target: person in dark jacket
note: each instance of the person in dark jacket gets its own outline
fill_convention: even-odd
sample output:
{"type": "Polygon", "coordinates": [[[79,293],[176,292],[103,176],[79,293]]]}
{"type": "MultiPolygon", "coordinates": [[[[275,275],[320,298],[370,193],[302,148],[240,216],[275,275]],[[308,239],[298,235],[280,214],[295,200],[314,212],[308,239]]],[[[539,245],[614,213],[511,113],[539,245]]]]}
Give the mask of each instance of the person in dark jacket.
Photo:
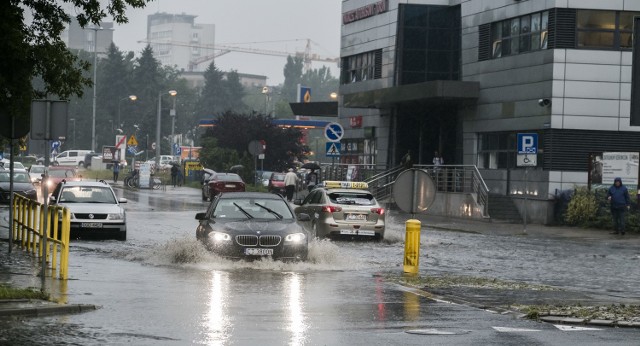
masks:
{"type": "Polygon", "coordinates": [[[628,190],[622,183],[621,178],[618,177],[614,179],[614,184],[609,189],[607,193],[607,197],[610,203],[611,210],[613,221],[614,231],[610,234],[625,234],[625,211],[630,208],[630,203],[631,201],[628,190]]]}

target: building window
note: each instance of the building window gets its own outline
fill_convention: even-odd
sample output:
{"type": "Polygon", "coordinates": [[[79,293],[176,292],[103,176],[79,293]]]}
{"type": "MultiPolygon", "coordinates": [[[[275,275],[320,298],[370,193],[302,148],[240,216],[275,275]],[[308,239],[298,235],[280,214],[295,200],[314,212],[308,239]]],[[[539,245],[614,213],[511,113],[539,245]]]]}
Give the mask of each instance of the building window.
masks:
{"type": "Polygon", "coordinates": [[[640,15],[640,12],[600,11],[602,10],[577,10],[577,48],[598,49],[609,49],[616,50],[632,48],[633,18],[640,15]]]}
{"type": "Polygon", "coordinates": [[[544,11],[498,22],[492,23],[491,28],[492,54],[493,58],[496,58],[543,49],[547,49],[548,43],[548,33],[549,11],[544,11]]]}
{"type": "Polygon", "coordinates": [[[503,169],[516,167],[516,154],[517,150],[516,143],[516,134],[508,132],[499,132],[497,133],[485,133],[479,134],[478,151],[478,168],[489,169],[503,169]]]}
{"type": "Polygon", "coordinates": [[[342,84],[349,84],[368,80],[381,78],[382,54],[382,50],[377,50],[342,58],[342,76],[341,80],[342,84]]]}
{"type": "Polygon", "coordinates": [[[460,6],[441,6],[431,5],[401,4],[399,13],[398,42],[398,77],[400,85],[419,83],[435,80],[459,80],[460,76],[461,27],[460,18],[460,6]]]}

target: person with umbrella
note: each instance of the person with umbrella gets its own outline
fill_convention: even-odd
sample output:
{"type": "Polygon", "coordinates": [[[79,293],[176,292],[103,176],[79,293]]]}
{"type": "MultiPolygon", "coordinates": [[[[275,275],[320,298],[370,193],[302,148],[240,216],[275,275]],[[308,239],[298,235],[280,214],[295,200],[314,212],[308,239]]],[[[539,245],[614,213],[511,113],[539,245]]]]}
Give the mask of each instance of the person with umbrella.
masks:
{"type": "Polygon", "coordinates": [[[318,164],[314,163],[306,163],[301,167],[306,169],[310,169],[310,171],[307,175],[305,181],[306,182],[309,193],[318,183],[318,175],[315,171],[321,167],[318,164]]]}

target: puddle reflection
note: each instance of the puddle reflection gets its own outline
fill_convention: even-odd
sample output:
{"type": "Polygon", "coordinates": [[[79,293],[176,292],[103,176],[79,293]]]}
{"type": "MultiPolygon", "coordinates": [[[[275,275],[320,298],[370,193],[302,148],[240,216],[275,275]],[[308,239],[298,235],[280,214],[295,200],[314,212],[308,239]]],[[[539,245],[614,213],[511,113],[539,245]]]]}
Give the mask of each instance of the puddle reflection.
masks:
{"type": "Polygon", "coordinates": [[[290,344],[295,346],[305,344],[306,340],[307,325],[304,310],[304,293],[303,289],[304,277],[299,274],[294,273],[285,276],[285,289],[287,293],[287,312],[289,321],[289,325],[288,329],[291,333],[290,344]]]}
{"type": "Polygon", "coordinates": [[[229,338],[232,327],[231,322],[229,318],[230,314],[228,310],[229,284],[229,274],[224,272],[214,271],[211,275],[208,302],[208,312],[205,319],[206,340],[205,341],[207,345],[225,345],[229,338]]]}

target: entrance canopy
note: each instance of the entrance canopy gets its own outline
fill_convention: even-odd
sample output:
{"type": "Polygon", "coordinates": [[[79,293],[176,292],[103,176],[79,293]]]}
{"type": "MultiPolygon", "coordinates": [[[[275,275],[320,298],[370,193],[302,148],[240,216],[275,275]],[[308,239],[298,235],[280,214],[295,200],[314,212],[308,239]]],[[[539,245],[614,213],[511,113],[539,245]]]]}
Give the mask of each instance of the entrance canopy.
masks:
{"type": "Polygon", "coordinates": [[[348,94],[344,94],[344,99],[343,106],[349,108],[387,108],[395,104],[415,102],[472,101],[477,99],[479,95],[479,82],[438,80],[421,83],[397,86],[388,88],[367,91],[348,94]]]}

